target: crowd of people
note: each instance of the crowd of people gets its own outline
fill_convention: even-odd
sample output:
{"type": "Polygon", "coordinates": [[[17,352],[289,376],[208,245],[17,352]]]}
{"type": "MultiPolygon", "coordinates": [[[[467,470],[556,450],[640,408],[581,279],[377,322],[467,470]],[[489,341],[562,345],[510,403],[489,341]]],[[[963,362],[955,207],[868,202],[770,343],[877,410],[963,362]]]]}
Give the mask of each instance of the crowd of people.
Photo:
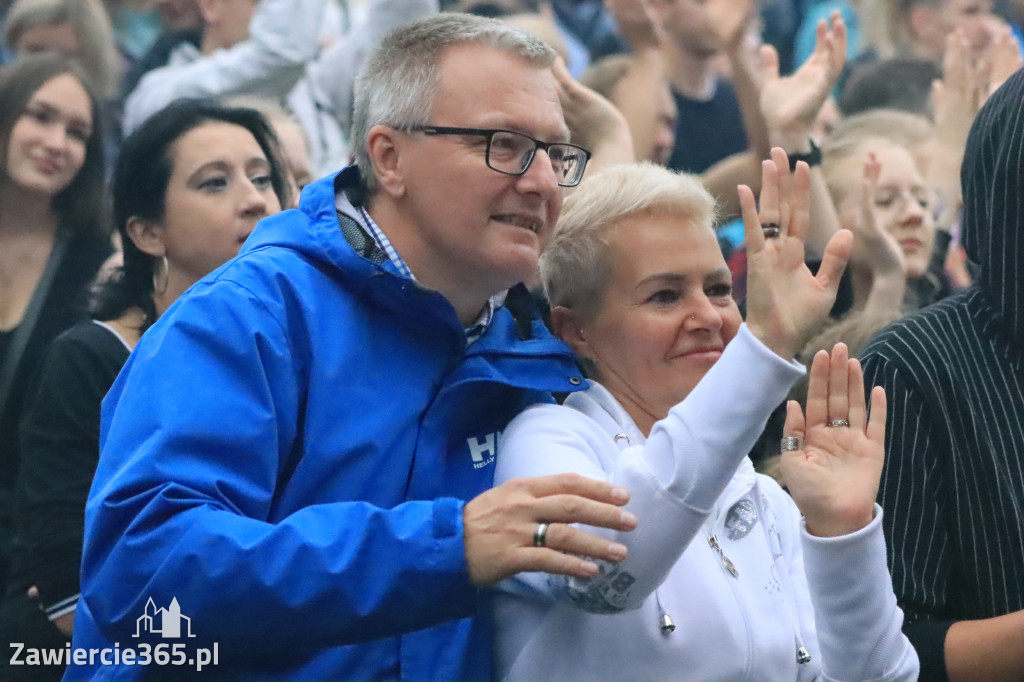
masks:
{"type": "Polygon", "coordinates": [[[0,0],[0,646],[0,679],[567,679],[1018,680],[1024,678],[1024,204],[1024,1],[958,0],[364,0],[0,0]],[[128,655],[178,642],[187,652],[178,664],[128,655]],[[180,641],[158,627],[156,608],[185,620],[180,641]],[[191,665],[214,650],[213,666],[191,665]]]}

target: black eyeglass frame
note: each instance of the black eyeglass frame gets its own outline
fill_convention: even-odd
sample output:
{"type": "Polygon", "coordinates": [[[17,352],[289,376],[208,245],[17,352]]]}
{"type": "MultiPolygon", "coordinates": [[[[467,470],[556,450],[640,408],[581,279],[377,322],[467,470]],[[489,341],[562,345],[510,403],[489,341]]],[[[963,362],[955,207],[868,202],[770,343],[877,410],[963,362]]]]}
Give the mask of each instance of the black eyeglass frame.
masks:
{"type": "Polygon", "coordinates": [[[487,145],[485,153],[485,161],[488,168],[503,174],[513,176],[522,176],[528,171],[535,157],[538,149],[543,149],[547,154],[552,146],[568,147],[580,151],[583,155],[582,168],[579,172],[579,176],[575,183],[569,184],[557,183],[563,187],[576,187],[581,182],[588,163],[592,156],[590,151],[580,146],[564,142],[544,142],[518,131],[503,129],[486,129],[425,125],[410,128],[409,132],[421,132],[427,135],[467,135],[482,136],[487,138],[487,145]],[[520,171],[514,172],[500,169],[493,166],[490,159],[491,147],[494,135],[500,133],[510,133],[533,141],[534,147],[520,171]]]}

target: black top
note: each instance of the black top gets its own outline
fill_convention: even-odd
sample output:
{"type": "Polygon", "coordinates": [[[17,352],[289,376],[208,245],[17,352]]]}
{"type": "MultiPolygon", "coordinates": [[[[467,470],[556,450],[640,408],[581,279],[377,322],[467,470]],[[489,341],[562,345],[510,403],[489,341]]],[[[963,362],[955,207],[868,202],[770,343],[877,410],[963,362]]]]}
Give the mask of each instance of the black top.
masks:
{"type": "Polygon", "coordinates": [[[886,459],[879,493],[895,592],[906,617],[905,631],[922,659],[922,679],[944,679],[944,631],[956,620],[988,618],[1024,609],[1024,361],[993,332],[1000,319],[979,289],[968,289],[893,324],[872,341],[862,355],[866,386],[883,385],[889,401],[886,440],[886,459]]]}
{"type": "Polygon", "coordinates": [[[670,169],[692,173],[701,173],[719,161],[748,148],[748,141],[735,91],[727,81],[719,79],[713,97],[706,101],[691,99],[672,90],[678,113],[675,146],[668,164],[670,169]]]}
{"type": "Polygon", "coordinates": [[[41,605],[48,611],[69,606],[78,593],[84,522],[84,508],[99,455],[100,404],[129,355],[129,350],[117,335],[95,322],[87,321],[78,324],[58,337],[53,343],[39,373],[34,393],[27,403],[21,427],[21,469],[17,490],[16,531],[10,585],[20,591],[36,584],[39,590],[41,605]]]}
{"type": "MultiPolygon", "coordinates": [[[[10,556],[10,541],[12,532],[13,492],[18,470],[18,426],[23,406],[30,391],[33,379],[52,340],[62,332],[86,317],[86,297],[89,285],[112,250],[107,237],[91,235],[71,236],[52,284],[18,365],[6,406],[0,406],[0,589],[6,585],[10,556]]],[[[8,362],[6,348],[0,359],[0,368],[8,362]]]]}

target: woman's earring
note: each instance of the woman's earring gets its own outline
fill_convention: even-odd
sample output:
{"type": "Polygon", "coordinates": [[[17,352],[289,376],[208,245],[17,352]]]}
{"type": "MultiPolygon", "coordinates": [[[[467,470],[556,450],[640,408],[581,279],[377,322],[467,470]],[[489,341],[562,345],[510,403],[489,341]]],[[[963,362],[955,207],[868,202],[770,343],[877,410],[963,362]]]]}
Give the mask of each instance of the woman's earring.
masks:
{"type": "Polygon", "coordinates": [[[167,289],[169,282],[169,267],[168,260],[165,254],[161,256],[161,261],[154,262],[153,280],[152,282],[154,295],[158,296],[164,294],[167,289]],[[163,270],[162,283],[161,281],[159,264],[162,260],[163,270]]]}

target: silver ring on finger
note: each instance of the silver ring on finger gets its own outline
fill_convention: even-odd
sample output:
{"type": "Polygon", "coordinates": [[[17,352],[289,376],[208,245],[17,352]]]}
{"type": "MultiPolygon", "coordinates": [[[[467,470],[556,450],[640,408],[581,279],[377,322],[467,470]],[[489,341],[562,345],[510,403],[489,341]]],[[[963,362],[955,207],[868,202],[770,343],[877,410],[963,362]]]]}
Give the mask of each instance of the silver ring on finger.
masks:
{"type": "Polygon", "coordinates": [[[827,424],[828,427],[850,427],[850,422],[846,419],[839,418],[841,419],[834,419],[830,420],[827,424]]]}
{"type": "Polygon", "coordinates": [[[760,224],[765,238],[776,238],[780,236],[780,226],[778,222],[770,221],[765,221],[760,224]]]}
{"type": "Polygon", "coordinates": [[[780,452],[799,451],[802,446],[801,439],[796,436],[785,436],[781,438],[780,447],[780,452]]]}
{"type": "Polygon", "coordinates": [[[546,537],[549,526],[549,523],[539,523],[533,535],[533,547],[546,547],[546,537]]]}

